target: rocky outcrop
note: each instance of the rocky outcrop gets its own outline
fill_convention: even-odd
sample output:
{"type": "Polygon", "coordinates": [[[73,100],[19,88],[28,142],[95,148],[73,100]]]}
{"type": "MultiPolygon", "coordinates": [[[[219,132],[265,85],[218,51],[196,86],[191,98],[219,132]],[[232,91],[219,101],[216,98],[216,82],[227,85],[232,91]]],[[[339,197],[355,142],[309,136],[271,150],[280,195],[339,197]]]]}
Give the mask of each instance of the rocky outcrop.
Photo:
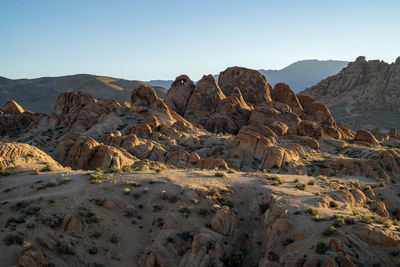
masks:
{"type": "Polygon", "coordinates": [[[243,95],[244,100],[248,103],[253,105],[260,104],[264,103],[271,100],[271,87],[268,83],[264,75],[257,71],[240,67],[231,67],[220,73],[218,83],[222,91],[226,96],[230,96],[234,91],[235,88],[239,88],[243,95]]]}
{"type": "Polygon", "coordinates": [[[9,173],[30,171],[46,169],[55,171],[64,169],[61,165],[43,151],[33,146],[27,144],[14,142],[6,143],[0,142],[0,167],[5,168],[9,173]]]}
{"type": "Polygon", "coordinates": [[[190,79],[187,75],[182,75],[177,77],[171,86],[164,98],[165,103],[179,114],[183,116],[185,112],[189,100],[195,87],[194,83],[190,79]]]}
{"type": "Polygon", "coordinates": [[[384,129],[396,128],[400,128],[400,121],[398,117],[400,90],[400,64],[397,62],[390,64],[377,60],[366,61],[365,57],[358,57],[355,62],[351,63],[338,74],[330,77],[307,89],[301,93],[312,97],[328,106],[336,120],[347,124],[355,128],[362,128],[371,129],[375,127],[380,127],[384,129]]]}
{"type": "Polygon", "coordinates": [[[213,75],[205,75],[202,79],[198,81],[191,95],[184,113],[184,117],[191,122],[200,124],[204,126],[207,120],[215,111],[218,106],[220,101],[226,98],[225,96],[219,87],[213,75]]]}
{"type": "Polygon", "coordinates": [[[292,110],[297,110],[295,109],[301,110],[303,109],[299,101],[294,93],[288,85],[283,83],[277,83],[271,90],[271,97],[273,101],[283,103],[288,105],[292,110]]]}
{"type": "Polygon", "coordinates": [[[260,105],[257,105],[251,115],[249,120],[249,124],[252,125],[265,126],[269,128],[277,135],[285,135],[290,127],[299,123],[300,119],[296,114],[292,112],[291,108],[285,104],[271,101],[260,105]]]}
{"type": "Polygon", "coordinates": [[[372,133],[367,130],[363,129],[359,129],[361,130],[358,130],[354,138],[355,141],[362,142],[372,146],[378,146],[379,148],[380,144],[379,143],[372,133]]]}
{"type": "Polygon", "coordinates": [[[121,169],[124,167],[129,167],[139,160],[131,154],[125,149],[101,144],[92,138],[74,134],[65,137],[56,148],[56,159],[65,166],[69,166],[74,169],[80,169],[93,170],[98,168],[103,169],[107,169],[114,168],[121,169]]]}
{"type": "Polygon", "coordinates": [[[5,113],[15,115],[24,113],[25,111],[18,103],[13,100],[9,100],[0,110],[5,113]]]}
{"type": "Polygon", "coordinates": [[[220,101],[218,106],[215,112],[207,121],[205,125],[206,129],[212,132],[218,132],[236,134],[242,126],[247,124],[251,114],[253,107],[247,104],[244,100],[240,90],[237,88],[235,88],[228,97],[220,101]]]}

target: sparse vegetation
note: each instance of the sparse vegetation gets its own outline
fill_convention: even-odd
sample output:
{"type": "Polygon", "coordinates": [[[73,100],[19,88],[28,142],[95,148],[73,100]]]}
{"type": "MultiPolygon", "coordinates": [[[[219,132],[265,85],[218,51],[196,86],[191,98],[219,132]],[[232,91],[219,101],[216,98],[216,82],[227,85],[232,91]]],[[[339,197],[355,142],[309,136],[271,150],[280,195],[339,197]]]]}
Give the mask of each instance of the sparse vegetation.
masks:
{"type": "Polygon", "coordinates": [[[333,226],[328,226],[324,232],[323,231],[323,235],[328,236],[332,235],[336,230],[337,229],[333,226]]]}
{"type": "Polygon", "coordinates": [[[321,242],[318,242],[315,248],[316,253],[321,254],[325,254],[326,252],[327,250],[328,252],[328,247],[325,243],[321,242]]]}
{"type": "Polygon", "coordinates": [[[316,185],[316,181],[315,180],[311,180],[307,182],[307,185],[313,186],[316,185]]]}
{"type": "Polygon", "coordinates": [[[2,176],[6,176],[10,175],[10,174],[4,166],[0,166],[0,178],[2,176]]]}
{"type": "Polygon", "coordinates": [[[22,245],[24,240],[23,241],[23,237],[21,235],[14,233],[12,234],[7,234],[4,239],[4,243],[7,245],[18,244],[18,245],[22,245]]]}
{"type": "Polygon", "coordinates": [[[271,261],[275,262],[279,261],[279,255],[276,253],[272,251],[270,251],[268,255],[268,259],[271,261]]]}
{"type": "Polygon", "coordinates": [[[129,195],[131,190],[130,188],[126,187],[125,187],[123,191],[123,192],[125,195],[129,195]]]}
{"type": "Polygon", "coordinates": [[[298,182],[296,184],[296,188],[300,190],[305,190],[306,186],[305,184],[298,182]]]}
{"type": "Polygon", "coordinates": [[[259,208],[262,214],[264,214],[269,207],[269,203],[264,202],[259,204],[259,208]]]}
{"type": "Polygon", "coordinates": [[[329,206],[332,208],[338,208],[339,206],[339,204],[335,201],[330,201],[329,206]]]}
{"type": "Polygon", "coordinates": [[[215,175],[217,177],[227,177],[226,173],[222,172],[216,172],[215,175]]]}

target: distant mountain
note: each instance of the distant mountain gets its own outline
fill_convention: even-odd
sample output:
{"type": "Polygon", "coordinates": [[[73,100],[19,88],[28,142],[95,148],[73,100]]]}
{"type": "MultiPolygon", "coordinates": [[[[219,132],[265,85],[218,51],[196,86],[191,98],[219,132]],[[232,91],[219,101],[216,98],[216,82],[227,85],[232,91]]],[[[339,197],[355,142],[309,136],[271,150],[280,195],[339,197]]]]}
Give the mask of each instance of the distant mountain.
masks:
{"type": "Polygon", "coordinates": [[[328,61],[312,60],[301,60],[303,61],[298,61],[280,70],[267,70],[261,69],[260,72],[265,75],[269,83],[273,86],[277,83],[282,82],[288,84],[295,93],[297,93],[311,86],[328,77],[336,74],[344,68],[349,62],[345,61],[327,60],[328,61]]]}
{"type": "MultiPolygon", "coordinates": [[[[19,103],[24,108],[36,112],[47,113],[51,112],[58,96],[61,92],[76,91],[80,91],[85,93],[89,93],[96,98],[113,98],[119,101],[130,101],[130,94],[133,89],[144,82],[133,80],[127,80],[109,77],[84,74],[56,77],[46,77],[34,79],[8,79],[4,77],[0,77],[0,107],[4,105],[8,100],[12,99],[19,103]]],[[[164,97],[167,90],[159,86],[154,88],[159,97],[164,97]]]]}
{"type": "MultiPolygon", "coordinates": [[[[345,61],[329,60],[324,61],[318,60],[301,60],[303,61],[298,61],[280,70],[268,70],[260,69],[259,71],[266,76],[269,83],[273,86],[278,83],[282,82],[288,84],[295,93],[297,93],[307,88],[332,75],[336,74],[345,67],[346,67],[349,62],[345,61]]],[[[174,80],[153,80],[145,82],[153,86],[160,86],[169,89],[173,81],[174,80]]],[[[218,80],[218,75],[214,75],[217,80],[218,80]]]]}
{"type": "Polygon", "coordinates": [[[149,80],[151,81],[146,81],[146,83],[152,86],[156,86],[161,87],[168,89],[169,89],[173,81],[174,80],[149,80]]]}
{"type": "Polygon", "coordinates": [[[325,79],[301,93],[312,97],[326,104],[330,109],[335,120],[345,123],[355,128],[366,128],[370,129],[378,127],[383,131],[387,131],[390,128],[396,128],[400,129],[400,56],[395,62],[390,64],[379,60],[373,60],[367,61],[364,57],[360,56],[353,62],[349,63],[347,67],[335,75],[325,79]]]}

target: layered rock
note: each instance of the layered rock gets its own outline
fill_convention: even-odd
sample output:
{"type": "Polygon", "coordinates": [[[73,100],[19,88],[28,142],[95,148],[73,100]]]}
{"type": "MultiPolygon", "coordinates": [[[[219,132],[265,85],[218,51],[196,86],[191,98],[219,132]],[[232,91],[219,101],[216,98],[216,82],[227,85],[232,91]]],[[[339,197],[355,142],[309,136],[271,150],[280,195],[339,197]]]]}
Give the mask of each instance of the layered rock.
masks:
{"type": "Polygon", "coordinates": [[[104,145],[89,137],[81,136],[77,134],[73,134],[62,139],[56,150],[56,159],[65,166],[68,166],[74,169],[80,169],[93,170],[99,168],[105,170],[112,168],[122,169],[123,168],[132,166],[138,159],[124,149],[111,146],[104,145]]]}
{"type": "Polygon", "coordinates": [[[4,168],[6,171],[11,173],[16,172],[21,172],[46,169],[55,171],[63,169],[61,165],[43,151],[33,146],[27,144],[14,142],[6,143],[0,142],[0,168],[4,168]]]}

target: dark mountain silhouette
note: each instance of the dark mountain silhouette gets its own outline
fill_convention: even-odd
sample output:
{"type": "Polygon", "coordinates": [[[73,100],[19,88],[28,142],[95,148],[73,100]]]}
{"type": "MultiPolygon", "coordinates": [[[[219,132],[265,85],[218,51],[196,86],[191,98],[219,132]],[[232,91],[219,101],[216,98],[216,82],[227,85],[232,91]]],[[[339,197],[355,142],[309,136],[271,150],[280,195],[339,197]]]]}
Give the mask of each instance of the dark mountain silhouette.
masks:
{"type": "MultiPolygon", "coordinates": [[[[89,93],[96,98],[113,98],[119,101],[130,101],[130,94],[133,89],[144,82],[133,80],[126,80],[117,78],[84,74],[55,77],[47,77],[32,79],[8,79],[4,77],[0,77],[0,106],[4,105],[9,99],[13,99],[27,109],[37,112],[50,113],[57,98],[61,92],[78,91],[89,93]]],[[[166,93],[166,89],[159,87],[154,87],[155,90],[159,97],[163,97],[166,93]]]]}

